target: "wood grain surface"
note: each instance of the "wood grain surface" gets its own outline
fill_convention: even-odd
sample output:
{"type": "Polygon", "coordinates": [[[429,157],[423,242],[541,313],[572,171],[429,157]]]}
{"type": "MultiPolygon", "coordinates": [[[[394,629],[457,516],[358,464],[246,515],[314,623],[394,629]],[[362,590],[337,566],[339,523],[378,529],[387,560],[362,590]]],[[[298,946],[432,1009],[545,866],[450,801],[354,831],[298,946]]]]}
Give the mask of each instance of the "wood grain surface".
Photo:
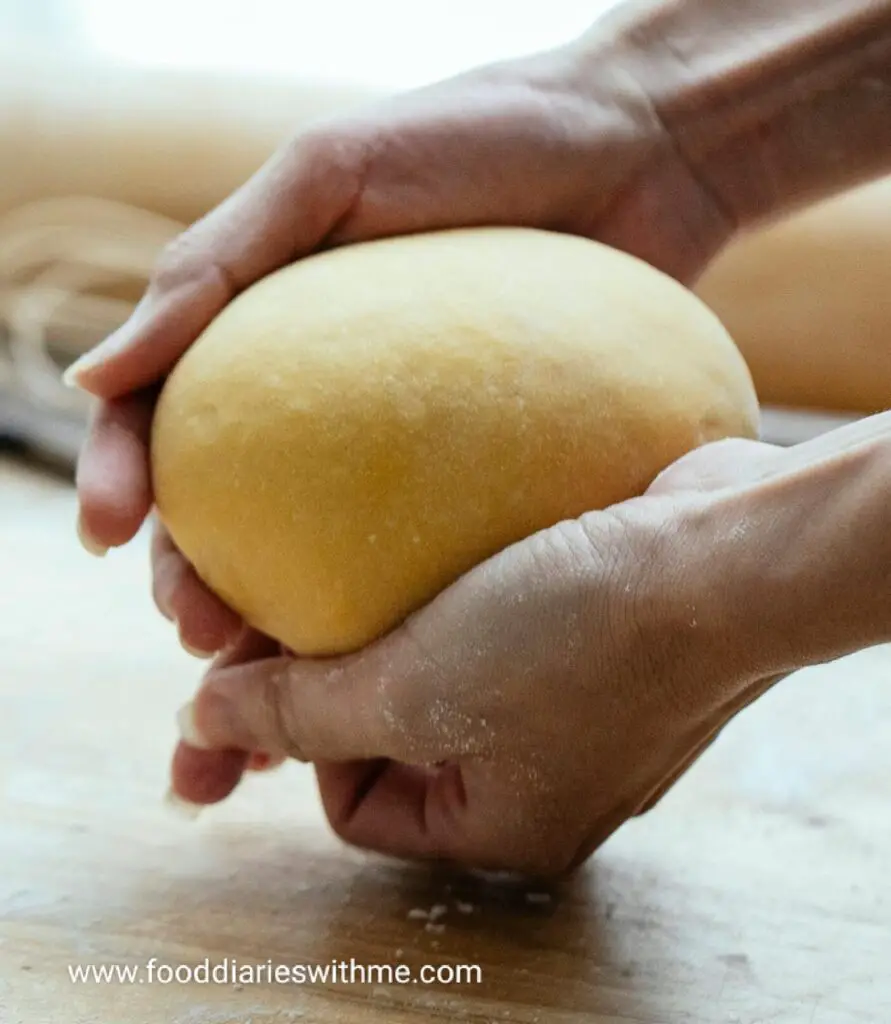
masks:
{"type": "Polygon", "coordinates": [[[643,1024],[844,1024],[891,1021],[891,937],[886,864],[891,854],[891,655],[885,648],[796,675],[742,715],[655,812],[624,827],[576,878],[558,888],[503,886],[363,855],[336,842],[323,822],[309,769],[296,765],[246,783],[231,800],[194,821],[180,820],[162,805],[176,707],[191,694],[201,666],[179,650],[170,627],[154,612],[148,593],[145,538],[99,562],[82,553],[74,539],[72,487],[10,458],[0,460],[0,1002],[2,1024],[309,1024],[414,1024],[439,1021],[643,1024]],[[296,965],[355,959],[358,964],[480,965],[481,984],[311,984],[74,984],[69,967],[128,965],[142,971],[150,958],[171,966],[224,963],[296,965]]]}

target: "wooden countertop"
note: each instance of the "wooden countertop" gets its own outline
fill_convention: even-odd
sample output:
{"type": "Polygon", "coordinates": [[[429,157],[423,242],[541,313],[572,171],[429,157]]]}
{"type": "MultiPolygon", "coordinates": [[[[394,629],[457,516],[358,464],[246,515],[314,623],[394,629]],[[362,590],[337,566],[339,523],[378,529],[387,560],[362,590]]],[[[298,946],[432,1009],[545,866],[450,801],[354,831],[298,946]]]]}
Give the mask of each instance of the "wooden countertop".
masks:
{"type": "Polygon", "coordinates": [[[174,817],[161,803],[178,705],[190,695],[201,667],[182,652],[149,600],[144,542],[97,562],[79,550],[73,535],[74,501],[71,487],[5,457],[0,465],[0,1017],[3,1024],[262,1024],[454,1021],[627,1024],[840,1024],[891,1021],[891,936],[885,865],[891,854],[891,652],[875,650],[790,679],[738,719],[655,812],[624,827],[577,878],[555,891],[500,888],[350,852],[330,836],[318,808],[310,770],[295,765],[245,784],[230,801],[193,822],[174,817]],[[67,968],[121,964],[142,968],[153,957],[163,964],[302,964],[354,959],[361,964],[480,964],[481,985],[230,984],[73,984],[67,968]]]}

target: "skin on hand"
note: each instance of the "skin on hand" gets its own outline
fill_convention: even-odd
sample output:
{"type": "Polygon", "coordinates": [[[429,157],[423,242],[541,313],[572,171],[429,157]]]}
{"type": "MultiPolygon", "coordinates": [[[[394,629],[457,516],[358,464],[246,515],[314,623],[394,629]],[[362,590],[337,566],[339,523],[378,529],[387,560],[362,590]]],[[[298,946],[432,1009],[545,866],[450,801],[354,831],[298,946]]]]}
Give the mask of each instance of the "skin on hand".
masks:
{"type": "Polygon", "coordinates": [[[334,830],[351,844],[407,858],[436,858],[476,867],[550,876],[577,866],[628,818],[649,809],[706,747],[727,721],[774,680],[742,650],[726,651],[727,607],[714,597],[712,571],[704,571],[702,536],[686,527],[709,505],[711,521],[718,521],[735,484],[773,471],[785,453],[770,446],[735,440],[703,448],[664,473],[645,496],[543,531],[476,567],[396,630],[361,652],[337,659],[294,659],[263,637],[246,632],[239,645],[210,668],[192,706],[191,734],[208,750],[180,744],[173,762],[175,791],[195,803],[213,803],[231,793],[246,767],[245,751],[262,750],[314,763],[325,810],[334,830]]]}
{"type": "Polygon", "coordinates": [[[891,640],[891,593],[886,583],[891,547],[885,511],[891,490],[891,415],[886,413],[788,450],[742,439],[719,442],[696,449],[661,473],[644,496],[545,530],[476,567],[376,645],[341,659],[303,660],[282,655],[277,644],[250,632],[208,671],[191,709],[192,736],[206,749],[180,744],[173,761],[173,787],[196,804],[217,802],[235,789],[248,761],[243,751],[261,750],[314,763],[324,808],[336,833],[353,845],[407,858],[441,859],[473,867],[553,876],[578,866],[626,820],[653,807],[736,714],[789,672],[891,640]]]}
{"type": "MultiPolygon", "coordinates": [[[[101,400],[77,468],[81,529],[93,547],[106,548],[129,542],[153,507],[148,452],[152,408],[161,380],[214,316],[239,292],[275,269],[321,248],[390,235],[458,226],[499,224],[531,226],[579,234],[625,249],[685,281],[692,281],[732,229],[677,155],[642,90],[622,70],[622,42],[605,35],[581,52],[573,47],[486,68],[373,105],[361,113],[322,124],[294,138],[236,193],[172,244],[159,263],[145,297],[125,326],[72,370],[70,378],[101,400]]],[[[182,642],[190,649],[213,653],[233,641],[242,627],[238,617],[205,589],[158,524],[153,547],[154,593],[160,611],[177,624],[182,642]]]]}

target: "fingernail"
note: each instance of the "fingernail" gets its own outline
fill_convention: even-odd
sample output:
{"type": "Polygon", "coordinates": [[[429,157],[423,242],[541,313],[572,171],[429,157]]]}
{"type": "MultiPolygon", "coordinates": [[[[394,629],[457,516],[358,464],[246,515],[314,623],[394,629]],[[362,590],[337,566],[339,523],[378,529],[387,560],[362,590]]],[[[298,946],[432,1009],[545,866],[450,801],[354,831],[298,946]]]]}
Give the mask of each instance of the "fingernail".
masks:
{"type": "Polygon", "coordinates": [[[132,327],[138,316],[144,312],[141,303],[136,306],[127,323],[111,334],[103,341],[91,350],[83,354],[70,365],[63,373],[62,380],[67,387],[77,388],[81,386],[80,378],[82,374],[92,370],[126,347],[133,333],[132,327]]]}
{"type": "Polygon", "coordinates": [[[177,724],[182,741],[193,748],[206,750],[212,748],[203,736],[196,725],[193,702],[189,702],[181,707],[177,714],[177,724]]]}
{"type": "Polygon", "coordinates": [[[253,772],[260,773],[274,771],[283,765],[287,759],[284,755],[274,755],[263,752],[256,752],[251,755],[248,765],[248,769],[253,772]]]}
{"type": "Polygon", "coordinates": [[[78,376],[83,369],[85,369],[88,364],[85,357],[81,357],[66,368],[62,375],[62,381],[64,385],[70,388],[75,389],[79,387],[78,376]]]}
{"type": "Polygon", "coordinates": [[[108,551],[108,547],[103,545],[99,542],[90,534],[81,514],[79,514],[77,521],[77,535],[82,546],[88,553],[96,557],[104,557],[108,551]]]}
{"type": "Polygon", "coordinates": [[[182,797],[174,791],[172,787],[167,792],[164,799],[165,804],[174,814],[183,819],[194,820],[202,813],[203,806],[192,802],[182,797]]]}
{"type": "Polygon", "coordinates": [[[62,376],[63,383],[70,388],[80,388],[79,378],[81,374],[94,368],[111,354],[115,346],[110,344],[115,336],[111,338],[101,344],[91,351],[81,356],[66,368],[62,376]]]}

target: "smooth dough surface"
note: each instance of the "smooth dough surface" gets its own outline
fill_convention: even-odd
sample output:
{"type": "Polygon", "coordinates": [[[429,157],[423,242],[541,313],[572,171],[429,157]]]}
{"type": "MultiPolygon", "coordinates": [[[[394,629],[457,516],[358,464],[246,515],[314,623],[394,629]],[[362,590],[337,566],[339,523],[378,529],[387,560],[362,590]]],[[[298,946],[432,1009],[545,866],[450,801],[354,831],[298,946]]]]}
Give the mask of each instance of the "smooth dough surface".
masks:
{"type": "Polygon", "coordinates": [[[759,407],[747,367],[726,331],[704,304],[676,282],[632,257],[583,239],[528,229],[493,228],[445,231],[347,246],[305,259],[258,282],[229,305],[178,363],[161,393],[152,438],[153,481],[160,517],[205,582],[256,627],[303,655],[338,654],[359,648],[386,632],[474,565],[541,528],[640,494],[664,467],[699,444],[727,436],[757,436],[759,407]]]}

